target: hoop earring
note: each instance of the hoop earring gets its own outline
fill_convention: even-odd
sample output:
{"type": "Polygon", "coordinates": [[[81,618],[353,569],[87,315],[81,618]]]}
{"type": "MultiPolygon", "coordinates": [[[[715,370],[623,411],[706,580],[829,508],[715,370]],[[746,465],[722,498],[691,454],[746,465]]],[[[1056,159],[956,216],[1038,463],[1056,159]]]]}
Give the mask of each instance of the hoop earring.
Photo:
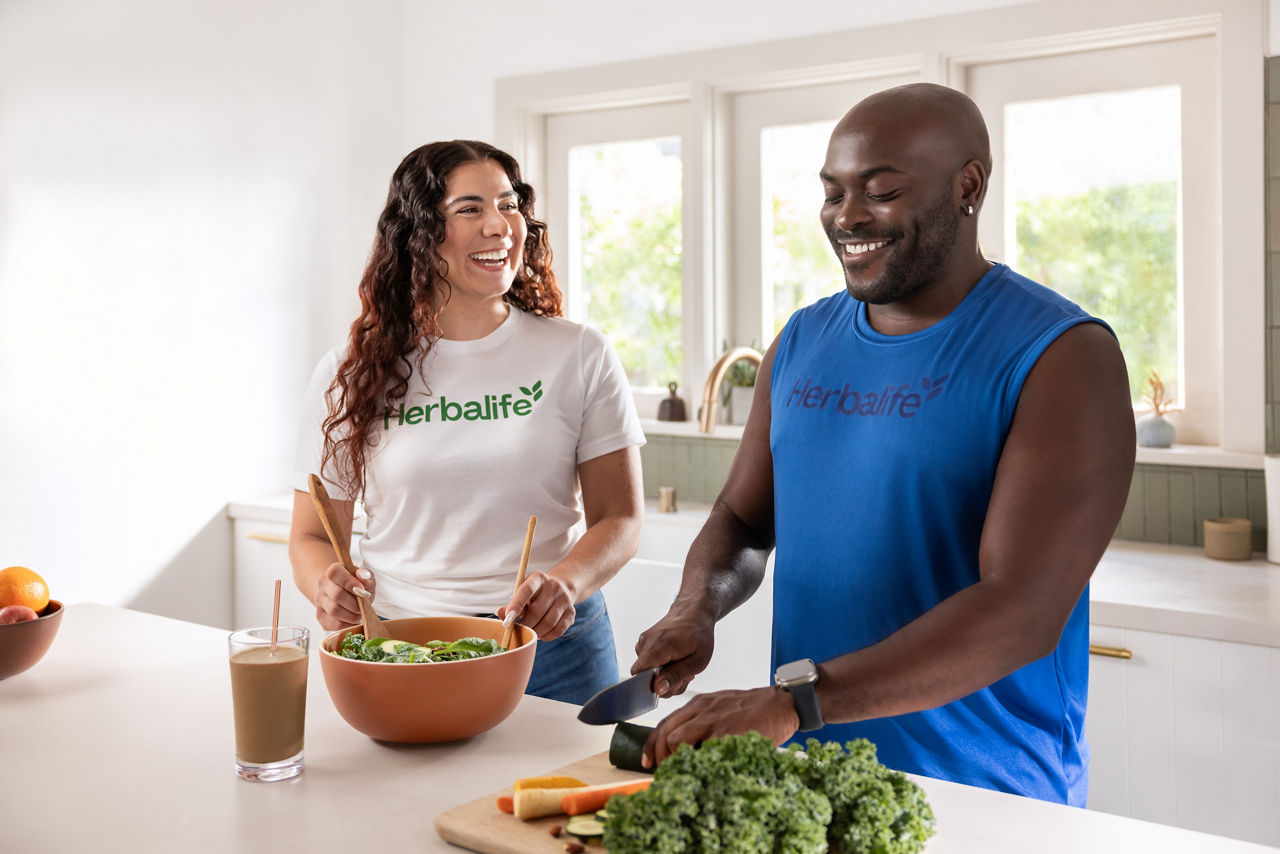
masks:
{"type": "Polygon", "coordinates": [[[964,210],[965,216],[973,216],[975,210],[974,206],[970,205],[964,210]]]}

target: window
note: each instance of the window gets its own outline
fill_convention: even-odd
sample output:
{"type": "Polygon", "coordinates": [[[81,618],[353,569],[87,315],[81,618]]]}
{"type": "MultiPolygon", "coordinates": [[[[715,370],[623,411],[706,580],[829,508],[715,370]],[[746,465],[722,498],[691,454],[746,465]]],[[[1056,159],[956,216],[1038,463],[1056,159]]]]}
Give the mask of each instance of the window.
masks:
{"type": "Polygon", "coordinates": [[[992,137],[993,174],[980,225],[984,252],[1065,295],[1108,322],[1117,334],[1129,369],[1134,407],[1143,410],[1147,379],[1152,369],[1176,396],[1178,442],[1218,445],[1222,362],[1219,345],[1221,292],[1212,269],[1221,241],[1213,217],[1214,171],[1203,167],[1214,146],[1208,117],[1216,112],[1213,94],[1204,81],[1204,69],[1211,67],[1214,39],[1203,37],[977,65],[967,69],[966,88],[982,109],[992,137]]]}
{"type": "MultiPolygon", "coordinates": [[[[589,246],[557,245],[557,271],[574,283],[568,299],[573,316],[605,323],[653,351],[679,341],[680,353],[668,359],[627,356],[643,417],[657,410],[648,385],[679,369],[682,395],[696,403],[704,380],[724,345],[767,345],[794,309],[843,286],[839,269],[818,225],[819,171],[830,127],[856,101],[871,92],[916,79],[947,83],[973,96],[989,122],[995,165],[979,226],[984,253],[1054,287],[1112,324],[1126,353],[1136,407],[1151,369],[1177,394],[1178,441],[1247,455],[1222,464],[1252,466],[1266,439],[1265,388],[1263,121],[1258,39],[1267,5],[1259,1],[1182,0],[1177,18],[1161,19],[1158,4],[1141,8],[1102,0],[1043,0],[1030,15],[994,10],[497,81],[498,130],[533,175],[546,211],[581,207],[586,189],[570,187],[571,152],[632,143],[657,146],[680,157],[679,319],[647,320],[637,316],[677,302],[669,288],[636,304],[632,284],[614,285],[566,270],[565,262],[594,264],[589,246]],[[612,321],[597,313],[598,300],[622,300],[612,321]]],[[[636,264],[674,258],[674,242],[641,250],[636,264]]],[[[554,245],[570,227],[567,213],[549,218],[554,245]]],[[[1216,465],[1211,457],[1178,457],[1175,463],[1216,465]]],[[[642,275],[649,284],[662,278],[656,270],[642,275]]]]}
{"type": "Polygon", "coordinates": [[[550,184],[557,192],[545,194],[554,258],[566,260],[555,265],[565,291],[568,317],[597,327],[610,339],[635,390],[648,399],[661,398],[669,382],[681,382],[683,366],[683,185],[682,132],[686,111],[681,105],[666,105],[581,112],[550,117],[547,122],[547,171],[550,184]]]}
{"type": "Polygon", "coordinates": [[[766,348],[795,310],[843,288],[842,270],[818,220],[823,197],[819,173],[826,156],[827,143],[836,123],[853,104],[876,91],[915,79],[900,75],[878,75],[856,80],[733,93],[725,99],[725,109],[730,112],[732,179],[727,182],[726,197],[732,200],[733,240],[725,266],[731,277],[732,328],[721,337],[730,344],[766,348]]]}
{"type": "Polygon", "coordinates": [[[779,332],[794,311],[837,288],[839,280],[834,254],[815,214],[822,201],[821,188],[808,166],[821,160],[834,125],[832,121],[768,127],[761,132],[760,151],[762,234],[762,281],[768,313],[765,325],[766,340],[779,332]]]}
{"type": "Polygon", "coordinates": [[[1173,393],[1176,407],[1186,406],[1181,389],[1180,206],[1181,142],[1179,86],[1167,86],[1006,104],[1004,109],[1005,245],[1011,267],[1061,293],[1109,322],[1121,343],[1129,370],[1131,399],[1141,409],[1148,376],[1155,373],[1173,393]]]}
{"type": "Polygon", "coordinates": [[[580,146],[569,149],[569,269],[578,314],[612,339],[633,387],[655,387],[680,377],[681,218],[681,164],[678,137],[580,146]]]}

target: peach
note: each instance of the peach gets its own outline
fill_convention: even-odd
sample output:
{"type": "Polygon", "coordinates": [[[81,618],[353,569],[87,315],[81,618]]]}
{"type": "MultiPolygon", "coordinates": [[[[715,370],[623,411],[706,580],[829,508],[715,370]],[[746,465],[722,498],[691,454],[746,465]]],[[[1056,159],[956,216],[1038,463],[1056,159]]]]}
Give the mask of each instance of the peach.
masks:
{"type": "Polygon", "coordinates": [[[38,615],[33,609],[24,605],[10,605],[0,609],[0,625],[14,623],[36,619],[38,615]]]}

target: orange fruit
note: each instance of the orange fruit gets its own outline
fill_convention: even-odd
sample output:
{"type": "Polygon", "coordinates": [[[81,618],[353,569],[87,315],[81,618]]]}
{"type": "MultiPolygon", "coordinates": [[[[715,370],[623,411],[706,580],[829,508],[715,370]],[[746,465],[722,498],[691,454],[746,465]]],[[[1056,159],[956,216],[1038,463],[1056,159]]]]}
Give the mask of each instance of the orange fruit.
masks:
{"type": "Polygon", "coordinates": [[[44,579],[31,569],[20,566],[11,566],[0,571],[0,608],[12,605],[23,605],[32,609],[38,614],[48,606],[50,599],[49,589],[44,579]]]}

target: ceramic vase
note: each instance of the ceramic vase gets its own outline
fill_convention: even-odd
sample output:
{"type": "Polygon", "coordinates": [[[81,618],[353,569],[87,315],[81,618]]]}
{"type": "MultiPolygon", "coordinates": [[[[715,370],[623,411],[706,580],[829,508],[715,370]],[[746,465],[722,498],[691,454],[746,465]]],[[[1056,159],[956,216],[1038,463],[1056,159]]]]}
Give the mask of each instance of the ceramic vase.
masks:
{"type": "Polygon", "coordinates": [[[1161,415],[1152,413],[1139,418],[1136,425],[1137,439],[1137,444],[1142,447],[1155,448],[1166,448],[1172,446],[1175,435],[1175,427],[1161,415]]]}
{"type": "Polygon", "coordinates": [[[751,409],[754,392],[754,386],[732,386],[730,394],[730,402],[731,424],[736,425],[745,425],[751,409]]]}

